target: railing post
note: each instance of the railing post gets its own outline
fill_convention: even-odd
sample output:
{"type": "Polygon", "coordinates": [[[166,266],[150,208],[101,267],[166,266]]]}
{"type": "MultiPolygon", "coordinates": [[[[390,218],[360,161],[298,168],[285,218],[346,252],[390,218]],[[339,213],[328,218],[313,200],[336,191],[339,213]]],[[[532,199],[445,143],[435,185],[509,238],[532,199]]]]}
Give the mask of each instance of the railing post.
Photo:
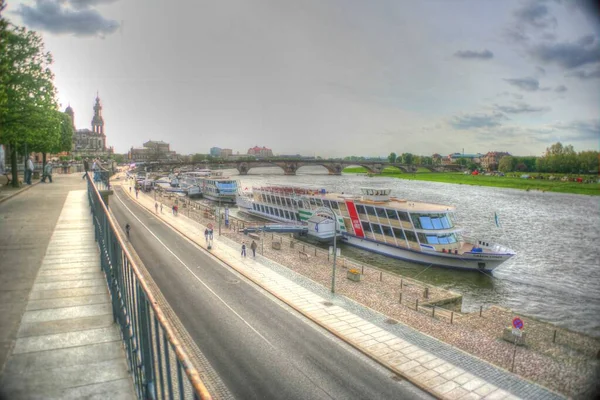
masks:
{"type": "Polygon", "coordinates": [[[150,394],[153,390],[152,389],[153,383],[152,379],[153,375],[153,365],[151,353],[151,335],[148,311],[148,301],[143,290],[138,290],[138,302],[139,324],[138,333],[142,371],[143,383],[145,390],[145,398],[153,398],[150,394]]]}

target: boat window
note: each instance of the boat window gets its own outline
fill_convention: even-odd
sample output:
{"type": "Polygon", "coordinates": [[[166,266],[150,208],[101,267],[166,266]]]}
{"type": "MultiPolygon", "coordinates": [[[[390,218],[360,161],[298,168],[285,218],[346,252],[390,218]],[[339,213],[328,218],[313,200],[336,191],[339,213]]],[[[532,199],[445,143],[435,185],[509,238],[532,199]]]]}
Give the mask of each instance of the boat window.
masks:
{"type": "Polygon", "coordinates": [[[329,208],[331,207],[329,200],[323,200],[323,206],[329,208]]]}
{"type": "Polygon", "coordinates": [[[314,206],[316,205],[316,203],[315,199],[311,197],[309,200],[310,204],[314,206]]]}
{"type": "Polygon", "coordinates": [[[286,205],[287,203],[288,207],[293,208],[293,201],[291,199],[287,198],[286,199],[286,205]]]}
{"type": "Polygon", "coordinates": [[[440,236],[439,238],[438,236],[439,243],[442,244],[447,244],[449,243],[448,238],[447,236],[440,236]]]}
{"type": "Polygon", "coordinates": [[[427,235],[427,240],[429,244],[438,244],[438,237],[434,235],[427,235]]]}
{"type": "Polygon", "coordinates": [[[381,228],[383,232],[383,234],[389,237],[393,237],[395,235],[393,235],[391,227],[384,225],[382,225],[381,228]]]}
{"type": "Polygon", "coordinates": [[[374,207],[370,206],[365,206],[366,211],[368,215],[372,216],[376,216],[376,213],[374,207]]]}
{"type": "Polygon", "coordinates": [[[362,221],[362,223],[363,231],[368,232],[372,232],[371,228],[369,223],[365,221],[362,221]]]}
{"type": "Polygon", "coordinates": [[[260,205],[261,211],[264,213],[266,213],[266,207],[264,205],[260,205]]]}
{"type": "Polygon", "coordinates": [[[360,214],[366,214],[366,212],[363,205],[356,205],[357,212],[360,214]]]}
{"type": "Polygon", "coordinates": [[[297,213],[294,215],[296,216],[296,220],[299,221],[301,220],[300,215],[301,214],[297,213]]]}
{"type": "Polygon", "coordinates": [[[406,238],[408,241],[417,242],[417,240],[416,236],[414,232],[409,230],[406,230],[405,232],[406,238]]]}
{"type": "Polygon", "coordinates": [[[422,227],[422,229],[433,229],[433,225],[430,217],[426,216],[421,216],[420,218],[419,216],[420,223],[422,227]]]}
{"type": "Polygon", "coordinates": [[[297,202],[298,208],[304,208],[304,205],[302,200],[298,200],[297,202]]]}
{"type": "Polygon", "coordinates": [[[315,199],[315,202],[318,207],[322,207],[323,205],[323,204],[321,200],[322,199],[317,199],[319,198],[315,199]]]}
{"type": "Polygon", "coordinates": [[[451,226],[450,221],[449,221],[447,216],[445,214],[444,216],[440,218],[443,228],[446,229],[451,228],[451,226]]]}
{"type": "Polygon", "coordinates": [[[399,217],[401,221],[410,222],[410,220],[407,212],[397,211],[399,217]]]}
{"type": "Polygon", "coordinates": [[[397,220],[397,218],[398,218],[395,210],[391,209],[386,209],[386,214],[389,219],[393,220],[397,220]]]}
{"type": "Polygon", "coordinates": [[[456,238],[454,234],[451,234],[447,236],[448,239],[448,243],[456,243],[456,238]]]}
{"type": "Polygon", "coordinates": [[[426,235],[423,233],[418,233],[417,236],[420,242],[422,243],[426,243],[427,241],[426,235]]]}
{"type": "Polygon", "coordinates": [[[404,235],[403,231],[399,228],[392,227],[392,231],[393,231],[395,237],[399,240],[404,240],[404,235]]]}
{"type": "Polygon", "coordinates": [[[331,204],[332,209],[336,210],[339,209],[338,204],[336,201],[332,201],[331,204]]]}
{"type": "Polygon", "coordinates": [[[289,220],[290,220],[294,219],[292,217],[288,211],[285,211],[285,218],[289,220]]]}
{"type": "Polygon", "coordinates": [[[431,221],[434,229],[441,229],[443,228],[442,223],[440,219],[441,218],[433,218],[432,216],[431,221]]]}
{"type": "Polygon", "coordinates": [[[377,216],[380,218],[387,218],[387,214],[385,209],[377,207],[378,208],[375,208],[377,216]]]}
{"type": "Polygon", "coordinates": [[[269,214],[274,215],[275,215],[274,209],[272,207],[268,207],[269,211],[269,214]]]}
{"type": "Polygon", "coordinates": [[[419,215],[417,214],[411,214],[412,220],[414,225],[416,229],[421,229],[422,227],[421,223],[419,219],[419,215]]]}
{"type": "Polygon", "coordinates": [[[373,229],[373,232],[378,234],[382,234],[381,225],[377,224],[371,224],[373,229]]]}
{"type": "Polygon", "coordinates": [[[257,210],[257,204],[254,204],[253,202],[253,209],[256,210],[257,210]]]}

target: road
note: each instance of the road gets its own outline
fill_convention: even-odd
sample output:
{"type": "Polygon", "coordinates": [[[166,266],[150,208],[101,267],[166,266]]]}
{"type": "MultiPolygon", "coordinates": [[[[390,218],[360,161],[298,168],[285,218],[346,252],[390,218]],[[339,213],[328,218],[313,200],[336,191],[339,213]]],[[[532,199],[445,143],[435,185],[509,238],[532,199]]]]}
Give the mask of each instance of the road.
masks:
{"type": "Polygon", "coordinates": [[[110,200],[110,207],[120,226],[131,225],[130,242],[163,294],[197,345],[236,399],[426,399],[432,398],[406,381],[394,379],[394,374],[371,360],[269,295],[197,246],[183,238],[161,221],[139,206],[118,187],[110,200]]]}

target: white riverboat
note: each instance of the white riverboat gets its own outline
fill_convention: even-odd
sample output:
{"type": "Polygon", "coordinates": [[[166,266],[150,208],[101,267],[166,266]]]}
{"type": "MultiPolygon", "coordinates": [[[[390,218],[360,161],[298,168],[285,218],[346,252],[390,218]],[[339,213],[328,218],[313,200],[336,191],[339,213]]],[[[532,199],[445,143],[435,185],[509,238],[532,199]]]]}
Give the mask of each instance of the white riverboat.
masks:
{"type": "Polygon", "coordinates": [[[467,270],[491,271],[516,254],[509,248],[483,240],[470,239],[462,235],[463,229],[457,225],[454,215],[456,207],[427,203],[409,201],[390,196],[391,189],[361,188],[361,195],[330,193],[323,189],[287,186],[254,187],[251,194],[239,194],[237,198],[238,207],[247,213],[280,222],[302,223],[308,225],[308,234],[322,240],[331,240],[335,232],[346,243],[373,252],[396,258],[424,264],[467,270]]]}
{"type": "Polygon", "coordinates": [[[207,199],[227,204],[234,204],[236,201],[236,197],[239,192],[239,182],[236,180],[222,175],[222,172],[210,171],[208,175],[205,174],[207,170],[201,171],[206,175],[198,177],[199,186],[203,197],[207,199]]]}

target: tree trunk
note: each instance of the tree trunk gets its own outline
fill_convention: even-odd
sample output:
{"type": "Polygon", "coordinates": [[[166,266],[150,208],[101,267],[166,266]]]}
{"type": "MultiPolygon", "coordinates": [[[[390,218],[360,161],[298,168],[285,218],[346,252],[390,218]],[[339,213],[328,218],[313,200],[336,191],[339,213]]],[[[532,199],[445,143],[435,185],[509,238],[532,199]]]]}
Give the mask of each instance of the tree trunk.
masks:
{"type": "MultiPolygon", "coordinates": [[[[44,171],[46,164],[47,157],[47,153],[45,152],[42,153],[43,156],[42,165],[43,163],[42,167],[42,171],[44,171]]],[[[43,175],[43,172],[42,173],[43,175]]]]}
{"type": "Polygon", "coordinates": [[[17,153],[16,145],[14,143],[10,145],[10,147],[11,167],[12,171],[12,186],[16,188],[20,187],[19,186],[18,174],[17,153]]]}

